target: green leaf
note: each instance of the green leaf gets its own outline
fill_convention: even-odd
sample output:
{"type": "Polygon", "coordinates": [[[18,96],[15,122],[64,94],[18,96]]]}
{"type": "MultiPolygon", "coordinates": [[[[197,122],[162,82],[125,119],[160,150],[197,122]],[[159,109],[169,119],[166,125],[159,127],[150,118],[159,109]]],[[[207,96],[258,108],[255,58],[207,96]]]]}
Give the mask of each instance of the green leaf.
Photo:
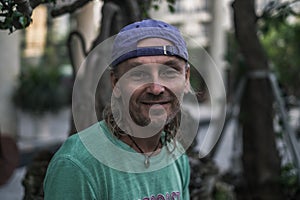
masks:
{"type": "Polygon", "coordinates": [[[153,5],[153,9],[157,11],[158,9],[159,11],[159,5],[155,4],[157,5],[153,5]]]}
{"type": "Polygon", "coordinates": [[[40,114],[49,111],[57,111],[64,106],[68,104],[68,98],[70,94],[66,85],[61,84],[62,76],[58,68],[45,68],[45,66],[41,66],[39,67],[31,67],[25,71],[19,76],[18,85],[15,92],[13,96],[13,100],[16,106],[24,110],[34,113],[38,113],[40,114]]]}
{"type": "Polygon", "coordinates": [[[18,21],[19,21],[19,22],[24,29],[26,26],[27,26],[28,22],[27,18],[25,16],[21,16],[18,21]]]}
{"type": "Polygon", "coordinates": [[[176,1],[177,0],[167,0],[168,3],[174,5],[176,1]]]}
{"type": "Polygon", "coordinates": [[[173,5],[169,4],[168,7],[170,12],[173,13],[175,12],[175,9],[173,5]]]}
{"type": "Polygon", "coordinates": [[[20,12],[16,11],[14,12],[13,12],[12,16],[18,18],[24,15],[20,12]]]}

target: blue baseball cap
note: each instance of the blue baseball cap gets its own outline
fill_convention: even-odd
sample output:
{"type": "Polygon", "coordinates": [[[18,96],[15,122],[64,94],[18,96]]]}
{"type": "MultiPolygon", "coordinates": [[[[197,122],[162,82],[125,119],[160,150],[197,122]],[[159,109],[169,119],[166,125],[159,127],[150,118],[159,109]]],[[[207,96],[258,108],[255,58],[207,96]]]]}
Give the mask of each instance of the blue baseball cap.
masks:
{"type": "Polygon", "coordinates": [[[131,58],[142,56],[147,56],[162,55],[175,56],[179,57],[188,62],[188,53],[186,44],[179,30],[175,27],[162,21],[150,19],[139,21],[126,26],[117,34],[114,40],[113,48],[112,53],[112,60],[111,67],[115,67],[122,62],[127,60],[131,58]],[[138,47],[138,42],[142,40],[149,38],[159,38],[167,40],[172,43],[172,45],[156,46],[138,47]]]}

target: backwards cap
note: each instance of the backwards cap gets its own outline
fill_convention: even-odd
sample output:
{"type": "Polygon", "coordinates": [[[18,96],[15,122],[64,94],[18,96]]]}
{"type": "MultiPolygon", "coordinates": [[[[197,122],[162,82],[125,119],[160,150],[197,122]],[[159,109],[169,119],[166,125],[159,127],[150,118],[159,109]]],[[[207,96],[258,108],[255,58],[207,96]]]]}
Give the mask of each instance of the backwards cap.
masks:
{"type": "Polygon", "coordinates": [[[112,62],[111,66],[114,67],[124,61],[128,59],[137,57],[142,56],[167,55],[172,56],[177,56],[187,61],[188,59],[188,53],[185,41],[177,28],[171,25],[161,21],[151,19],[147,19],[142,21],[136,22],[126,26],[118,33],[114,41],[112,53],[112,62]],[[164,39],[170,41],[173,45],[158,46],[148,47],[137,47],[138,42],[147,38],[159,38],[164,39]]]}

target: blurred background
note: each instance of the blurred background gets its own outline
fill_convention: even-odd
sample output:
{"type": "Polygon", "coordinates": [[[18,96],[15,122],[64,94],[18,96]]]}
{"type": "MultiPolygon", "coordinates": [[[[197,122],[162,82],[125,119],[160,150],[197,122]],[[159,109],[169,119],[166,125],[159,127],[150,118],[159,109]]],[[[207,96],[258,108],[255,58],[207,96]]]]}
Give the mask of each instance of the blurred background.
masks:
{"type": "MultiPolygon", "coordinates": [[[[72,89],[76,74],[81,64],[90,52],[101,42],[117,33],[124,25],[146,18],[152,18],[165,21],[179,28],[186,38],[192,60],[192,72],[191,82],[193,89],[200,94],[197,99],[200,106],[199,112],[192,103],[187,105],[185,109],[190,116],[199,121],[198,134],[188,153],[191,166],[191,180],[190,187],[191,199],[212,199],[221,200],[240,199],[244,200],[261,199],[300,199],[300,56],[300,1],[294,0],[112,0],[0,0],[0,150],[0,199],[7,200],[32,199],[43,199],[43,179],[50,159],[67,137],[77,132],[72,115],[72,89]],[[226,93],[226,109],[220,109],[224,113],[215,115],[211,113],[212,98],[206,85],[215,85],[216,102],[220,104],[225,103],[222,94],[223,87],[217,84],[216,76],[209,71],[199,74],[196,66],[218,67],[226,93]],[[216,129],[208,136],[204,136],[210,125],[216,129]],[[222,116],[225,116],[225,123],[217,123],[222,121],[222,116]]],[[[90,106],[91,98],[96,99],[96,107],[100,121],[104,107],[109,101],[111,88],[107,83],[108,75],[101,78],[96,95],[81,99],[86,104],[77,109],[82,109],[82,123],[84,127],[91,125],[87,115],[96,109],[90,106]]],[[[91,65],[99,67],[99,63],[90,62],[91,65]]],[[[82,90],[89,86],[83,85],[82,90]]]]}

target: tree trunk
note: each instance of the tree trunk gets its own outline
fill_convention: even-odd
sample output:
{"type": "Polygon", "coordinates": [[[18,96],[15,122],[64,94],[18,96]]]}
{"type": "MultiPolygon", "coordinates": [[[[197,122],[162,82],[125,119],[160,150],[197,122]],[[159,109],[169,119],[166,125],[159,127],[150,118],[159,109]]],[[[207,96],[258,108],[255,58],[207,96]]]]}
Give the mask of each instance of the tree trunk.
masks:
{"type": "MultiPolygon", "coordinates": [[[[272,92],[268,78],[266,77],[260,77],[248,78],[247,86],[244,92],[241,108],[241,120],[243,124],[243,154],[242,158],[245,183],[240,191],[241,199],[270,199],[275,200],[283,199],[279,181],[280,171],[280,159],[276,148],[275,139],[275,134],[273,128],[273,111],[272,107],[273,99],[272,92]]],[[[258,70],[268,70],[268,61],[260,42],[257,33],[255,7],[254,0],[235,0],[233,4],[234,14],[234,23],[237,40],[248,67],[248,73],[258,70]]]]}

